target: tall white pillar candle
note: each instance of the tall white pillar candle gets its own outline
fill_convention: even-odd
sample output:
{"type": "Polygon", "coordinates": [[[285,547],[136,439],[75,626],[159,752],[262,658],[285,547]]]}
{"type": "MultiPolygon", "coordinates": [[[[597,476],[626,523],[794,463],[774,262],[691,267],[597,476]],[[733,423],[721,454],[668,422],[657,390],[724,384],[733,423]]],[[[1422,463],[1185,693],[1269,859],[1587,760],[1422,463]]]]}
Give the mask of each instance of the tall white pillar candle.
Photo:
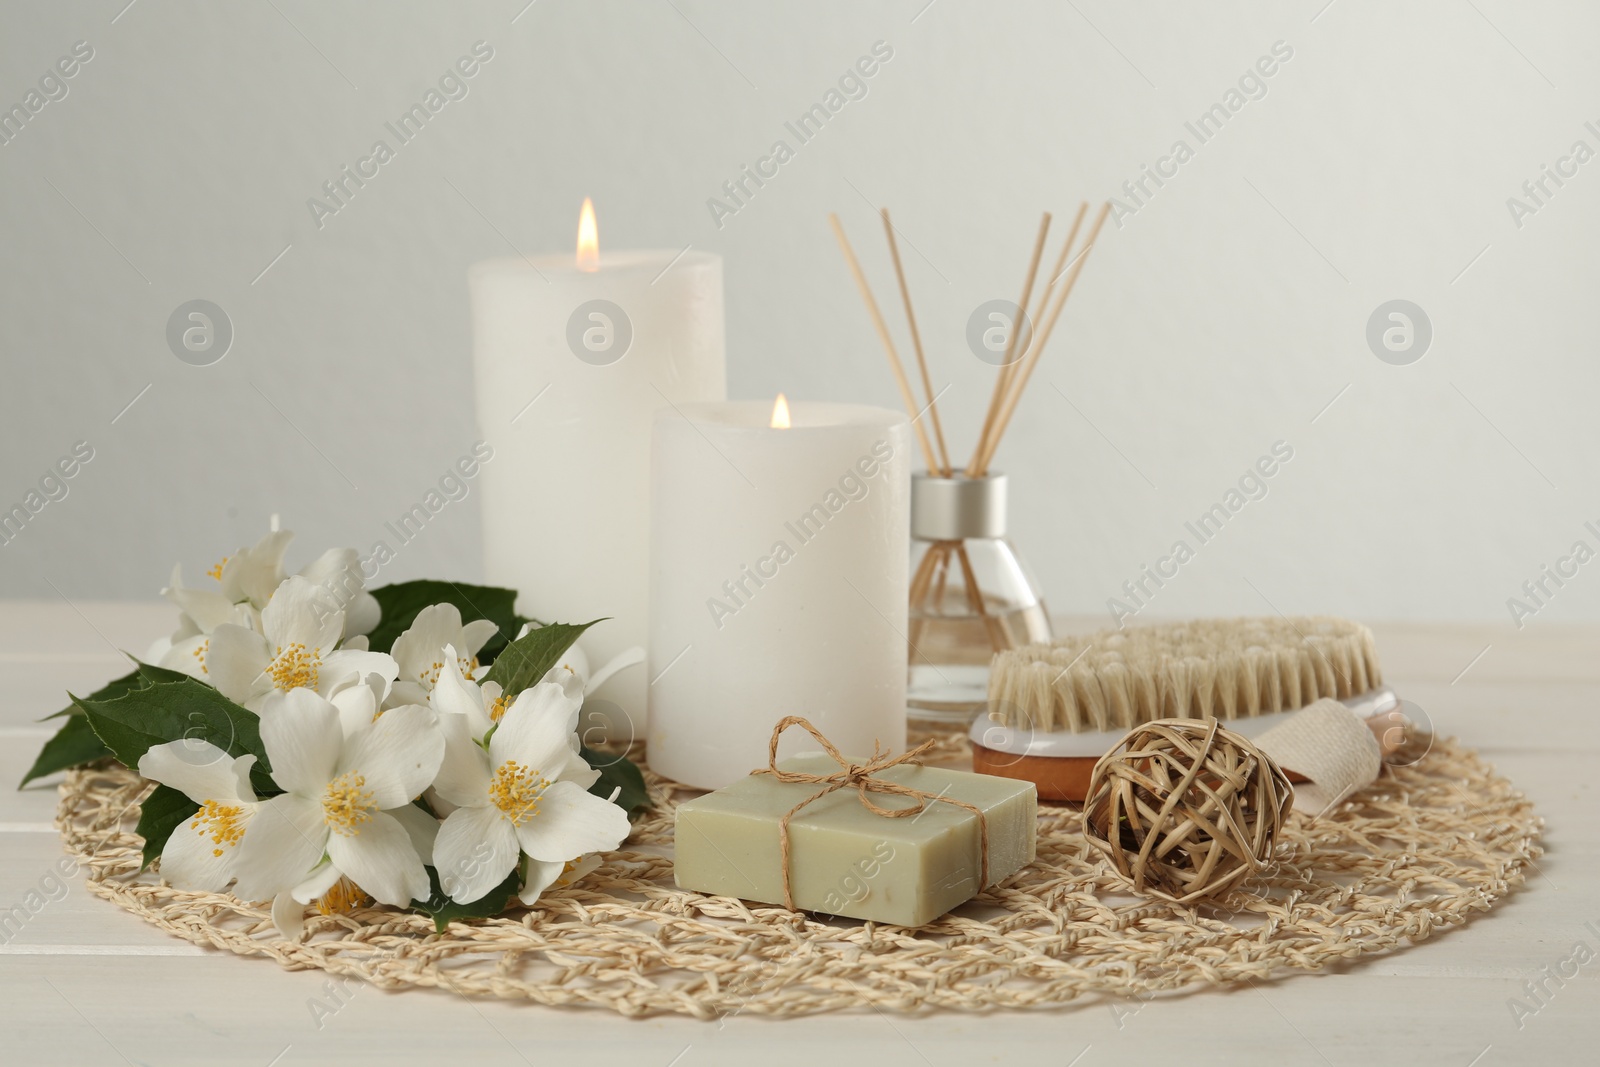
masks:
{"type": "MultiPolygon", "coordinates": [[[[719,788],[765,764],[773,726],[786,714],[805,715],[846,754],[869,755],[877,743],[893,753],[905,749],[905,711],[909,477],[913,462],[907,421],[901,413],[859,405],[796,403],[789,408],[791,427],[774,428],[771,402],[679,405],[656,414],[653,446],[648,762],[660,774],[699,788],[719,788]]],[[[779,749],[785,756],[817,745],[792,730],[779,749]]]]}
{"type": "MultiPolygon", "coordinates": [[[[580,641],[593,668],[628,646],[645,644],[647,625],[649,460],[652,416],[659,407],[725,397],[722,262],[720,256],[692,251],[604,252],[583,270],[571,255],[500,259],[475,264],[470,272],[478,420],[482,436],[496,450],[480,476],[487,580],[520,590],[520,612],[545,621],[578,622],[609,616],[580,641]]],[[[600,687],[598,702],[616,735],[643,734],[645,669],[635,666],[600,687]]]]}

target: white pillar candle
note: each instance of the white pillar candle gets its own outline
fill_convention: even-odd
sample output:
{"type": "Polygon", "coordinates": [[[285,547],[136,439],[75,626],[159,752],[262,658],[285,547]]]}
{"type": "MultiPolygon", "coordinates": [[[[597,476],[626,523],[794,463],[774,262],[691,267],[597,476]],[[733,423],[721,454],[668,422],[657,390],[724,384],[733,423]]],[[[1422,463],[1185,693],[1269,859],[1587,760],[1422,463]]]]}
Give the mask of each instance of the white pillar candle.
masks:
{"type": "MultiPolygon", "coordinates": [[[[905,750],[905,714],[909,475],[914,461],[904,414],[855,404],[794,403],[789,428],[772,427],[773,404],[760,402],[682,405],[656,413],[653,447],[648,761],[654,770],[699,788],[719,788],[765,764],[775,722],[790,713],[806,716],[847,755],[870,755],[876,742],[892,753],[905,750]]],[[[792,730],[779,749],[785,756],[816,745],[792,730]]]]}
{"type": "MultiPolygon", "coordinates": [[[[645,644],[647,627],[649,459],[652,414],[660,407],[725,397],[722,259],[714,254],[670,251],[604,252],[584,269],[572,255],[499,259],[475,264],[470,271],[479,430],[495,452],[480,474],[487,581],[517,588],[521,613],[547,621],[578,622],[609,616],[581,640],[593,668],[627,646],[645,644]]],[[[601,708],[621,707],[610,733],[643,736],[645,674],[636,666],[603,685],[596,695],[601,708]]]]}

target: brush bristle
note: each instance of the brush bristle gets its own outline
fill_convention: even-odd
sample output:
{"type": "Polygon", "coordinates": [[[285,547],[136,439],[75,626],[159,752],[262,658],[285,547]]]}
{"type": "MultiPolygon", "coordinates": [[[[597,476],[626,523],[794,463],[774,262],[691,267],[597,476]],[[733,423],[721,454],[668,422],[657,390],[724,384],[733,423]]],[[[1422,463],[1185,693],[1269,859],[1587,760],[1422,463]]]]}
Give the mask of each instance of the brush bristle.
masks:
{"type": "Polygon", "coordinates": [[[1366,626],[1332,617],[1215,619],[1099,632],[1001,652],[993,660],[989,688],[989,718],[1014,729],[1080,733],[1123,730],[1160,718],[1214,718],[1227,720],[1298,709],[1327,696],[1339,700],[1359,695],[1383,684],[1374,639],[1366,626]]]}

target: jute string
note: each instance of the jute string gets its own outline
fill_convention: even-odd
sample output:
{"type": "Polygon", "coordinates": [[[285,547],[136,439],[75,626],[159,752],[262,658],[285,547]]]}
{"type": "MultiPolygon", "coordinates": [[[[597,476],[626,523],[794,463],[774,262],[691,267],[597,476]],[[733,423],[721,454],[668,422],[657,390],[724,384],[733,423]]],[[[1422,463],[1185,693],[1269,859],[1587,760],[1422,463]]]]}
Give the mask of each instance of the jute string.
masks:
{"type": "Polygon", "coordinates": [[[780,858],[785,904],[791,911],[795,910],[791,884],[791,846],[790,823],[793,816],[809,805],[839,789],[855,786],[862,806],[875,815],[887,818],[913,817],[921,813],[930,801],[942,801],[967,810],[978,819],[981,860],[980,889],[989,885],[989,834],[986,814],[973,804],[945,795],[920,790],[875,776],[890,768],[903,765],[921,765],[920,757],[934,745],[932,739],[894,758],[876,746],[872,758],[865,764],[853,764],[808,720],[800,716],[787,716],[776,725],[769,743],[769,766],[753,771],[751,775],[770,775],[780,782],[792,784],[821,784],[823,788],[793,806],[779,821],[780,858]],[[799,726],[808,732],[842,769],[828,775],[780,770],[777,753],[782,733],[792,726],[799,726]],[[910,797],[917,801],[912,807],[884,808],[872,800],[873,793],[910,797]]]}
{"type": "MultiPolygon", "coordinates": [[[[1293,814],[1278,835],[1274,866],[1215,900],[1186,905],[1136,898],[1079,833],[1080,813],[1068,805],[1040,805],[1037,860],[948,915],[916,929],[830,918],[677,889],[670,856],[675,808],[698,792],[646,772],[653,809],[636,823],[628,842],[577,884],[547,891],[534,907],[436,932],[431,918],[375,907],[308,919],[308,939],[292,943],[276,936],[267,904],[244,902],[228,894],[175,890],[140,868],[141,839],[132,831],[150,784],[118,765],[69,772],[62,786],[57,821],[67,848],[85,871],[88,890],[177,937],[221,951],[273,960],[291,970],[312,968],[393,989],[424,987],[557,1006],[598,1008],[633,1017],[677,1013],[711,1020],[735,1015],[792,1016],[832,1011],[911,1013],[1042,1009],[1171,991],[1240,986],[1409,947],[1489,911],[1519,886],[1538,855],[1541,821],[1527,799],[1472,751],[1441,739],[1414,765],[1392,768],[1315,822],[1293,814]]],[[[938,735],[922,757],[929,765],[963,766],[968,751],[964,732],[938,735]]]]}

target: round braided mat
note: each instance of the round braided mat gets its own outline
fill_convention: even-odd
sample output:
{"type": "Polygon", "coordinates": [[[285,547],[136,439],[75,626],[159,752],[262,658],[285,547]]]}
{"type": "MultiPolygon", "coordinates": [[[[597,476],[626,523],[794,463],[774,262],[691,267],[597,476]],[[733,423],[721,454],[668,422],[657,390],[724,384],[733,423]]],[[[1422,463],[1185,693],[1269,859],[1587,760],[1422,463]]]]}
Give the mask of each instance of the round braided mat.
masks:
{"type": "MultiPolygon", "coordinates": [[[[676,889],[670,855],[674,808],[694,792],[647,773],[654,808],[637,823],[628,843],[573,887],[548,891],[535,907],[436,933],[431,918],[378,907],[309,919],[307,941],[292,944],[276,936],[268,909],[226,895],[175,890],[139,872],[141,839],[131,831],[148,784],[120,765],[73,770],[64,781],[57,821],[67,846],[84,865],[91,890],[181,938],[239,954],[270,957],[291,970],[314,967],[391,988],[422,986],[557,1005],[603,1007],[632,1017],[673,1011],[707,1019],[739,1013],[781,1016],[866,1007],[899,1012],[1049,1008],[1091,994],[1132,995],[1223,985],[1402,948],[1487,910],[1522,881],[1528,861],[1539,855],[1540,822],[1529,801],[1471,751],[1441,738],[1414,765],[1397,767],[1316,823],[1294,814],[1279,838],[1277,867],[1211,904],[1190,907],[1133,898],[1084,841],[1074,807],[1041,806],[1037,862],[925,928],[904,928],[810,915],[676,889]]],[[[965,734],[939,734],[931,762],[956,763],[966,758],[965,734]]]]}

